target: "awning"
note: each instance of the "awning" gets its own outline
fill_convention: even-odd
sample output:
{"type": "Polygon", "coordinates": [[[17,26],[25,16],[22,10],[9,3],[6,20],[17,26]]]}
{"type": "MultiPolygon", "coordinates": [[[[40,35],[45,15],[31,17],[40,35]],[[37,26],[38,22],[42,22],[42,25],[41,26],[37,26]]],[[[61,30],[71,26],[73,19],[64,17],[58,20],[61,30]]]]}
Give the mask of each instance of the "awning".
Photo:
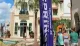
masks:
{"type": "Polygon", "coordinates": [[[52,18],[53,22],[55,20],[61,20],[58,18],[52,18]]]}

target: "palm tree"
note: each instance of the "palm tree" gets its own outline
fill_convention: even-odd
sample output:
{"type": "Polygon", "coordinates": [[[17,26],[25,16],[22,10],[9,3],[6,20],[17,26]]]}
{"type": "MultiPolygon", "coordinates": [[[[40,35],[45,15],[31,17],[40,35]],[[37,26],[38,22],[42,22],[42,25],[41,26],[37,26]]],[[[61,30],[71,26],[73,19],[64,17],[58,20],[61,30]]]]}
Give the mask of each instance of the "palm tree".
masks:
{"type": "Polygon", "coordinates": [[[28,2],[29,8],[29,10],[33,10],[34,8],[34,1],[33,0],[29,0],[28,2]]]}
{"type": "Polygon", "coordinates": [[[34,46],[38,46],[37,39],[37,14],[39,7],[39,0],[33,0],[35,1],[30,0],[28,1],[30,10],[32,10],[33,8],[35,15],[35,28],[34,35],[34,39],[35,43],[34,41],[34,46]]]}
{"type": "Polygon", "coordinates": [[[34,0],[34,6],[35,18],[35,29],[34,38],[34,42],[35,40],[34,46],[38,46],[37,39],[37,14],[39,6],[39,0],[34,0]]]}
{"type": "Polygon", "coordinates": [[[39,0],[29,0],[28,2],[30,10],[34,9],[34,12],[36,8],[39,8],[39,0]]]}
{"type": "Polygon", "coordinates": [[[61,3],[64,1],[62,0],[52,0],[52,3],[57,6],[58,6],[59,3],[61,8],[62,8],[61,3]]]}
{"type": "Polygon", "coordinates": [[[15,6],[20,10],[21,10],[20,13],[21,14],[28,14],[27,7],[27,2],[24,1],[26,0],[20,0],[14,4],[16,5],[15,6]],[[17,7],[20,6],[19,8],[17,7]],[[20,9],[20,8],[21,8],[21,9],[20,9]]]}
{"type": "Polygon", "coordinates": [[[52,0],[52,3],[55,3],[57,5],[59,2],[59,0],[52,0]]]}

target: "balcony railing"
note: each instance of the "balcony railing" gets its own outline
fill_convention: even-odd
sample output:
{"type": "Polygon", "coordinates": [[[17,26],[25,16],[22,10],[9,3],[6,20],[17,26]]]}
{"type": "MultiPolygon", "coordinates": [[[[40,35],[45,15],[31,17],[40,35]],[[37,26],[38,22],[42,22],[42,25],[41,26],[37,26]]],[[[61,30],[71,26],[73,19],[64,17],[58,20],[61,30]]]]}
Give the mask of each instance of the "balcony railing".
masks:
{"type": "Polygon", "coordinates": [[[24,14],[29,15],[29,13],[27,9],[21,9],[19,13],[20,14],[24,14]]]}
{"type": "Polygon", "coordinates": [[[19,19],[26,20],[30,19],[29,18],[29,15],[24,14],[20,14],[19,17],[19,19]]]}

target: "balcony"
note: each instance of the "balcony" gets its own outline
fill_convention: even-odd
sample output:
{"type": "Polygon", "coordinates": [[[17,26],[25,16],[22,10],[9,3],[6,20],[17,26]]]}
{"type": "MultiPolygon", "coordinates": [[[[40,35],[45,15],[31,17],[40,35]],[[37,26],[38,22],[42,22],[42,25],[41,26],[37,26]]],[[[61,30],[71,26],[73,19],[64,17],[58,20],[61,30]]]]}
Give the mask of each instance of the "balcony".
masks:
{"type": "Polygon", "coordinates": [[[30,19],[29,18],[29,14],[27,9],[21,9],[19,13],[19,19],[26,20],[30,19]]]}
{"type": "Polygon", "coordinates": [[[28,11],[25,7],[24,9],[21,9],[19,13],[20,14],[24,14],[29,15],[28,11]]]}
{"type": "Polygon", "coordinates": [[[29,20],[29,15],[24,14],[20,14],[19,17],[19,19],[25,20],[29,20]]]}

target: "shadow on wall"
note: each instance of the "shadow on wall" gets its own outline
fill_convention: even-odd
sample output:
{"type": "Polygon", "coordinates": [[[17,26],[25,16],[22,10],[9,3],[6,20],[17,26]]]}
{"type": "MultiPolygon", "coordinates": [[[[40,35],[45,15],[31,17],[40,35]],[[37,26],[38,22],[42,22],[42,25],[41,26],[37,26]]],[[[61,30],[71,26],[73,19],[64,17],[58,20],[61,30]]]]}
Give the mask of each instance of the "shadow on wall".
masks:
{"type": "Polygon", "coordinates": [[[79,14],[77,12],[74,14],[75,24],[76,30],[78,30],[80,26],[79,20],[80,22],[79,18],[79,14]]]}
{"type": "Polygon", "coordinates": [[[79,14],[77,12],[74,14],[75,24],[76,30],[78,34],[79,37],[80,33],[80,25],[79,14]]]}

